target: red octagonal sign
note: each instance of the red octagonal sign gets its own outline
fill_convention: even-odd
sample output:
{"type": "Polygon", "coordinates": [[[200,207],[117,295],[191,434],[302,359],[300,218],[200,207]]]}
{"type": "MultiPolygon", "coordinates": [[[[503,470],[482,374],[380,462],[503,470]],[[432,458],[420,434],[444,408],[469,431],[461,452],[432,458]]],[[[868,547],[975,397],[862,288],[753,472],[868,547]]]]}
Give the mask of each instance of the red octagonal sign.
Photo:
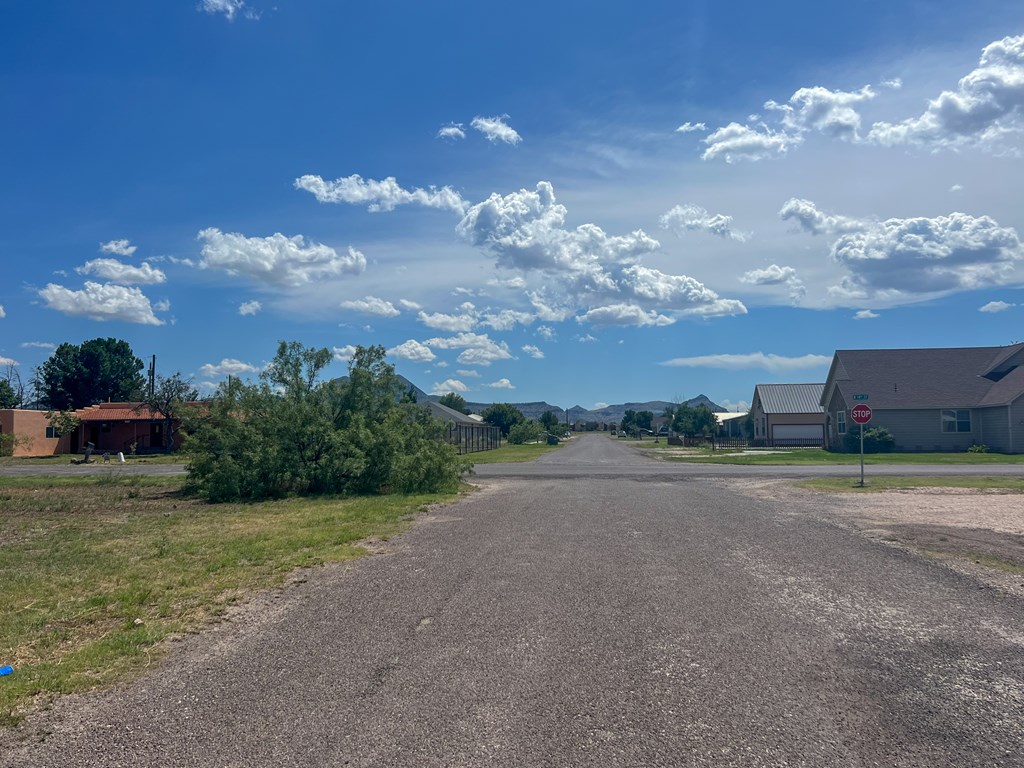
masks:
{"type": "Polygon", "coordinates": [[[866,424],[872,419],[872,410],[868,405],[862,404],[857,404],[851,411],[851,417],[854,422],[861,425],[866,424]]]}

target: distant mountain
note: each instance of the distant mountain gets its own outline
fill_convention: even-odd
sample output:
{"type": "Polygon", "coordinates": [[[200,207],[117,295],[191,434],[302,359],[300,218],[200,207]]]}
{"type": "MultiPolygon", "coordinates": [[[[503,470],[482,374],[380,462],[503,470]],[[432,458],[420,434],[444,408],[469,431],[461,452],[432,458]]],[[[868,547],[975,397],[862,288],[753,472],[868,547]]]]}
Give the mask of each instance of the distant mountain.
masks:
{"type": "MultiPolygon", "coordinates": [[[[637,402],[609,405],[599,409],[588,410],[578,406],[569,409],[570,421],[620,422],[626,410],[645,411],[650,411],[659,417],[669,405],[673,407],[677,404],[667,401],[656,400],[658,401],[637,402]]],[[[722,412],[728,410],[715,403],[705,395],[702,394],[683,402],[690,407],[704,406],[715,412],[722,412]]]]}
{"type": "MultiPolygon", "coordinates": [[[[594,421],[608,423],[621,421],[626,410],[651,411],[657,416],[661,415],[666,407],[676,405],[668,401],[650,401],[639,403],[635,402],[607,406],[603,408],[591,410],[578,405],[568,408],[568,417],[570,422],[583,421],[594,421]]],[[[561,421],[565,420],[566,412],[562,407],[543,401],[515,402],[511,404],[520,410],[527,418],[538,419],[547,411],[551,411],[557,415],[561,421]]],[[[714,412],[722,412],[728,410],[711,401],[706,395],[702,394],[684,402],[691,407],[706,406],[714,412]]],[[[434,395],[428,395],[403,376],[398,376],[403,386],[403,391],[408,391],[411,386],[418,400],[427,400],[438,401],[441,397],[434,395]]],[[[493,404],[489,402],[467,402],[467,406],[471,413],[479,414],[493,404]]]]}

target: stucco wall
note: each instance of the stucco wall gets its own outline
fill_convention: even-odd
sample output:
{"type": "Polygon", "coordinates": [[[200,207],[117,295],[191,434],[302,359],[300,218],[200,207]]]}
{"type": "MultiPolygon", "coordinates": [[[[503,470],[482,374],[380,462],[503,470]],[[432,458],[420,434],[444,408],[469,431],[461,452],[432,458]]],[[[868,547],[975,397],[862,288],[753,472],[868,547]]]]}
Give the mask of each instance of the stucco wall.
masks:
{"type": "Polygon", "coordinates": [[[49,456],[67,452],[71,439],[67,436],[61,438],[47,438],[46,434],[49,424],[44,411],[20,410],[0,410],[0,430],[5,434],[16,434],[19,438],[13,453],[14,456],[49,456]]]}

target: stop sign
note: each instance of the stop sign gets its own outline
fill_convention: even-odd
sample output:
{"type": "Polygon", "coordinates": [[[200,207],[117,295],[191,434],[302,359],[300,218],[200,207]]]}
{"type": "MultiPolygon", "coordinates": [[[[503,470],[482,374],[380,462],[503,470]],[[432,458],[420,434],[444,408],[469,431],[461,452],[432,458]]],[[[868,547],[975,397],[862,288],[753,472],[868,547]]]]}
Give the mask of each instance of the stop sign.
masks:
{"type": "Polygon", "coordinates": [[[851,417],[854,422],[861,425],[866,424],[872,419],[872,410],[867,404],[857,404],[851,411],[851,417]]]}

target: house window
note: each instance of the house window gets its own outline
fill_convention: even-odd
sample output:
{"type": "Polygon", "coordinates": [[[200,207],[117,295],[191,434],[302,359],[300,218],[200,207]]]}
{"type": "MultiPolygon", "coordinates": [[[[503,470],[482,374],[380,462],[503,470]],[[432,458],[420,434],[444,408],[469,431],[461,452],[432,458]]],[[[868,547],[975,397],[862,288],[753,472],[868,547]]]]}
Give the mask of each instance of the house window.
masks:
{"type": "Polygon", "coordinates": [[[47,426],[45,436],[48,439],[55,439],[61,437],[58,429],[52,426],[47,426]]]}
{"type": "Polygon", "coordinates": [[[842,435],[846,434],[846,415],[845,411],[841,410],[836,412],[836,426],[837,434],[842,435]]]}
{"type": "Polygon", "coordinates": [[[941,415],[941,428],[943,433],[969,433],[972,431],[971,426],[971,414],[970,410],[963,409],[959,410],[942,410],[941,415]]]}

